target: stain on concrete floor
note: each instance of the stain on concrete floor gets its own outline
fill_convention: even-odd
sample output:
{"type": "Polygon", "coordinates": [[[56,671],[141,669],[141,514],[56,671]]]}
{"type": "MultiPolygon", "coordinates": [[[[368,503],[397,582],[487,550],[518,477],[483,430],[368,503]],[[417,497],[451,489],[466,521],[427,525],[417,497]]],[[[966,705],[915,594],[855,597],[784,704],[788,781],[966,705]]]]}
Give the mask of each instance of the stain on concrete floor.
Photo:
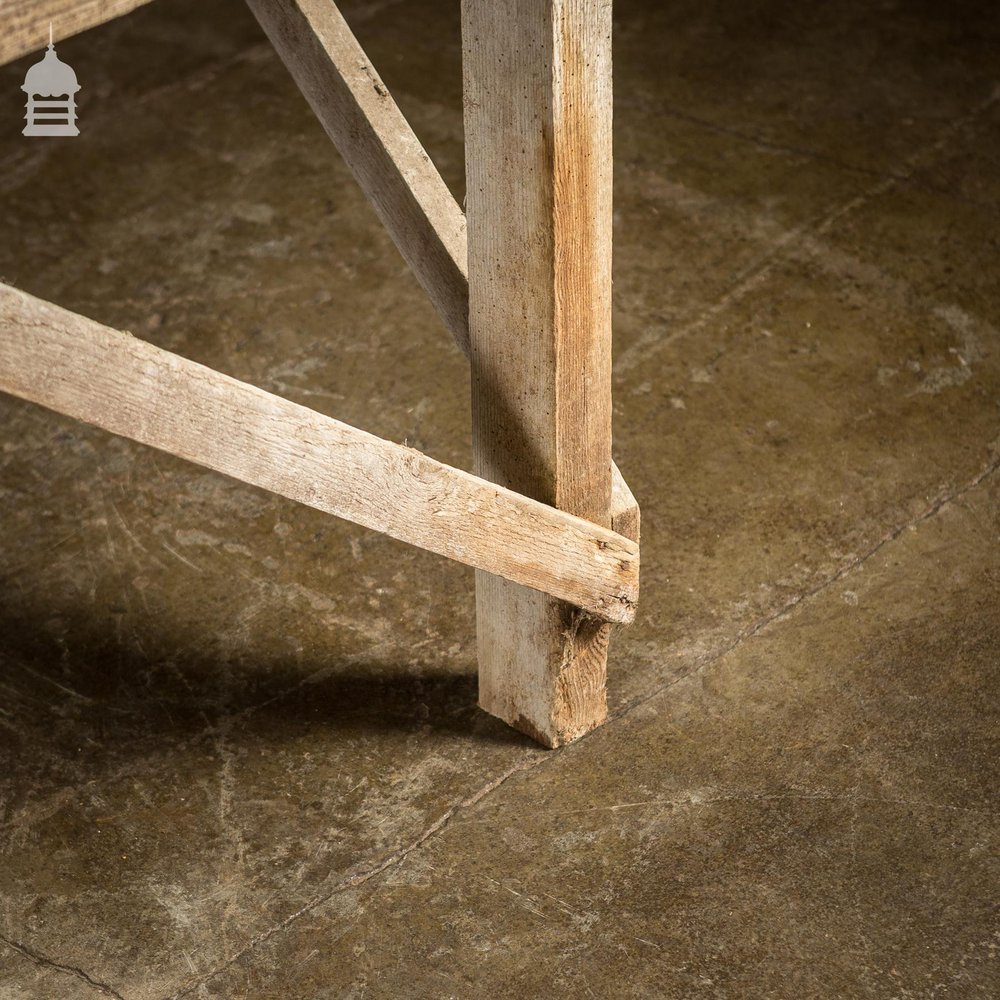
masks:
{"type": "MultiPolygon", "coordinates": [[[[643,602],[637,622],[613,641],[609,725],[571,748],[548,753],[476,710],[472,571],[4,396],[0,406],[0,998],[665,997],[993,997],[996,993],[998,649],[1000,645],[1000,255],[998,17],[985,5],[616,2],[616,457],[643,508],[643,602]]],[[[0,69],[0,275],[11,284],[456,465],[469,467],[467,367],[247,11],[237,2],[164,0],[58,47],[81,79],[79,139],[62,143],[21,138],[21,78],[32,57],[0,69]]],[[[345,3],[347,17],[458,198],[464,193],[458,4],[345,3]]]]}

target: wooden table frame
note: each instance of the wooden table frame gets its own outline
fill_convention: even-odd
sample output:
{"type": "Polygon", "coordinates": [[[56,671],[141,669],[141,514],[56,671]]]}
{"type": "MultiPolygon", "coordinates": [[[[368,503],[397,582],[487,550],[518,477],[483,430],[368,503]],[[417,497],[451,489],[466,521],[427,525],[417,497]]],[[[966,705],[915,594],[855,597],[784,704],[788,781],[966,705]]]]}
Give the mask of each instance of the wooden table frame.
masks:
{"type": "MultiPolygon", "coordinates": [[[[475,567],[480,706],[551,747],[586,733],[606,719],[606,652],[612,624],[632,621],[638,595],[639,509],[611,458],[611,0],[462,0],[467,216],[457,204],[331,0],[247,0],[252,10],[472,366],[473,474],[464,472],[11,288],[0,285],[0,390],[475,567]]],[[[4,13],[0,62],[37,49],[52,19],[59,39],[126,12],[146,0],[13,0],[4,13]]]]}

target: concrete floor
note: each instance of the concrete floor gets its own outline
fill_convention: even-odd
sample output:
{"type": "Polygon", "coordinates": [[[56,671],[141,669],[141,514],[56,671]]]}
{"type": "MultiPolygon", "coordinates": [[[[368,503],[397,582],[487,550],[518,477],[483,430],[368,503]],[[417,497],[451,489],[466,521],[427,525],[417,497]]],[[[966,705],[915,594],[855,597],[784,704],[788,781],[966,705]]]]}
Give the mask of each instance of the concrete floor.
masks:
{"type": "MultiPolygon", "coordinates": [[[[984,998],[997,996],[998,660],[1000,656],[1000,102],[997,17],[983,4],[616,1],[616,457],[643,508],[643,597],[637,622],[613,641],[609,724],[569,749],[547,753],[476,709],[472,571],[9,398],[0,398],[0,998],[420,998],[429,997],[984,998]]],[[[244,6],[165,0],[58,46],[81,80],[79,140],[21,138],[23,60],[0,70],[0,275],[14,285],[444,460],[469,467],[467,368],[244,6]]],[[[354,1],[344,11],[458,197],[463,168],[457,3],[354,1]]]]}

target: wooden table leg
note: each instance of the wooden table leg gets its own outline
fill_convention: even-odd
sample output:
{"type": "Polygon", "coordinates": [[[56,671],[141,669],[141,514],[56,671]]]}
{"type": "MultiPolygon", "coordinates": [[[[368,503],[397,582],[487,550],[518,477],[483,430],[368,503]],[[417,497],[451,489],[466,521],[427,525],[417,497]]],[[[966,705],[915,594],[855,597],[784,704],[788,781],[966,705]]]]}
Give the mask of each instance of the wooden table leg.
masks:
{"type": "MultiPolygon", "coordinates": [[[[611,308],[612,176],[611,0],[462,0],[474,464],[477,475],[602,525],[611,525],[611,308]]],[[[605,682],[608,629],[567,604],[482,572],[476,572],[480,706],[552,747],[564,743],[599,725],[606,716],[605,682]]]]}

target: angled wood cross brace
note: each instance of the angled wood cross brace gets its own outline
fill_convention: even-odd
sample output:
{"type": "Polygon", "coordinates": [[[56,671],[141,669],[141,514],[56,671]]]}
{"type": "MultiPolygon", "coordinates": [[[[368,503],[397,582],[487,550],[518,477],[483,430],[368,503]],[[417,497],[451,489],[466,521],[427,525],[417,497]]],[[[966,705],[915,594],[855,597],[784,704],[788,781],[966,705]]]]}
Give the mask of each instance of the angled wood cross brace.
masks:
{"type": "Polygon", "coordinates": [[[0,390],[44,406],[434,552],[562,597],[610,621],[629,621],[636,596],[636,545],[621,536],[448,466],[405,446],[397,445],[5,285],[0,285],[0,390]]]}
{"type": "Polygon", "coordinates": [[[454,468],[0,284],[0,389],[477,568],[477,608],[481,705],[551,747],[573,739],[601,722],[606,714],[605,675],[610,624],[631,621],[638,595],[639,509],[610,456],[610,3],[587,0],[463,0],[469,235],[465,217],[331,0],[247,0],[473,368],[473,441],[477,476],[454,468]],[[502,134],[494,122],[503,120],[516,134],[502,134]],[[499,64],[519,83],[496,77],[499,64]],[[513,137],[524,155],[506,154],[513,137]]]}

